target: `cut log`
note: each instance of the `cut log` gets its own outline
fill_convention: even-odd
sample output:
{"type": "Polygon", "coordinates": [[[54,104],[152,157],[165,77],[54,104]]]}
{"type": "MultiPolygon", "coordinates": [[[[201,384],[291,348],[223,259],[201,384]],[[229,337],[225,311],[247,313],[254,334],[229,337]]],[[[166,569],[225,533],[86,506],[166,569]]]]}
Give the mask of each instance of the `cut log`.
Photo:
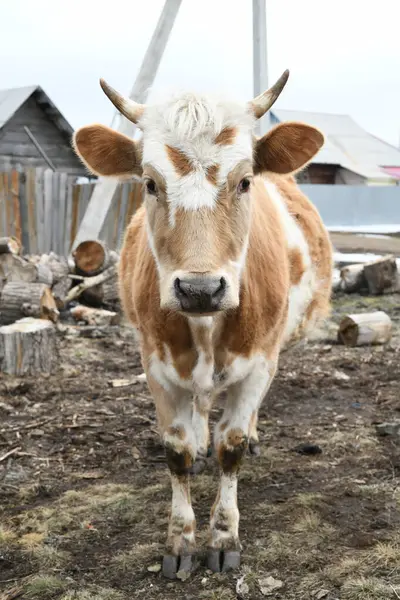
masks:
{"type": "Polygon", "coordinates": [[[6,325],[14,322],[24,316],[23,305],[35,305],[40,307],[40,317],[55,322],[58,320],[59,314],[50,288],[44,284],[38,283],[12,282],[6,284],[2,291],[0,299],[0,323],[6,325]]]}
{"type": "Polygon", "coordinates": [[[31,283],[36,282],[38,277],[37,266],[29,262],[18,256],[11,254],[0,254],[0,277],[8,282],[20,281],[21,282],[31,283]]]}
{"type": "Polygon", "coordinates": [[[95,276],[86,278],[80,283],[69,291],[64,304],[67,304],[79,296],[88,289],[98,285],[106,281],[110,278],[114,277],[117,271],[116,265],[113,265],[103,272],[95,276]]]}
{"type": "Polygon", "coordinates": [[[358,292],[367,286],[364,274],[364,264],[353,264],[342,268],[340,272],[341,282],[340,286],[342,290],[349,293],[358,292]]]}
{"type": "Polygon", "coordinates": [[[119,324],[120,320],[118,313],[102,309],[88,307],[83,305],[78,305],[69,311],[76,321],[82,321],[87,324],[90,325],[102,326],[115,325],[119,324]]]}
{"type": "Polygon", "coordinates": [[[80,243],[72,254],[75,261],[75,270],[78,275],[93,276],[103,272],[110,264],[110,253],[106,246],[102,242],[94,240],[89,240],[80,243]]]}
{"type": "Polygon", "coordinates": [[[398,274],[396,260],[394,256],[388,255],[365,264],[364,267],[364,276],[368,285],[369,293],[372,295],[379,295],[385,293],[392,293],[398,289],[398,274]]]}
{"type": "Polygon", "coordinates": [[[21,253],[21,244],[16,238],[12,237],[4,237],[0,239],[0,254],[10,254],[17,255],[21,253]]]}
{"type": "Polygon", "coordinates": [[[43,254],[40,258],[39,263],[44,266],[48,268],[52,273],[53,277],[53,284],[57,283],[68,275],[69,269],[68,262],[66,258],[57,256],[54,252],[50,252],[50,254],[43,254]]]}
{"type": "Polygon", "coordinates": [[[51,270],[47,266],[40,263],[39,262],[36,266],[37,272],[37,282],[46,284],[50,287],[52,286],[53,282],[53,274],[51,270]]]}
{"type": "Polygon", "coordinates": [[[119,299],[119,293],[118,274],[116,270],[113,275],[102,283],[87,289],[82,296],[82,300],[88,304],[95,307],[106,306],[115,306],[119,299]]]}
{"type": "Polygon", "coordinates": [[[71,287],[71,280],[69,276],[66,276],[53,285],[52,290],[53,295],[58,309],[60,310],[64,307],[66,298],[69,291],[71,287]]]}
{"type": "Polygon", "coordinates": [[[382,311],[377,311],[372,313],[356,314],[348,315],[344,317],[339,326],[338,335],[338,341],[347,346],[357,346],[368,345],[385,344],[391,339],[392,331],[392,322],[389,316],[382,311]]]}
{"type": "Polygon", "coordinates": [[[50,374],[56,366],[58,357],[56,339],[56,331],[54,325],[47,320],[28,317],[17,321],[13,324],[0,327],[0,371],[14,376],[33,375],[43,373],[50,374]]]}

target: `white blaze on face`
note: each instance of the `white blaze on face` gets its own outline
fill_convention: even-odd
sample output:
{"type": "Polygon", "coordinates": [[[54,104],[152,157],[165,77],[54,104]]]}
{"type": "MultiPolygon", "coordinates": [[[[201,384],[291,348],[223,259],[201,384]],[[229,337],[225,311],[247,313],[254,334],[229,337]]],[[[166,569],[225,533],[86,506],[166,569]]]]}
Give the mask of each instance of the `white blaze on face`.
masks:
{"type": "Polygon", "coordinates": [[[230,171],[241,161],[245,159],[252,160],[253,147],[252,142],[252,131],[255,118],[249,114],[245,106],[192,94],[186,94],[168,102],[147,107],[141,123],[144,133],[143,142],[143,164],[150,164],[165,178],[170,212],[170,225],[174,227],[176,210],[180,208],[187,210],[197,210],[204,207],[213,209],[218,195],[218,187],[225,182],[230,171]],[[168,146],[183,153],[191,165],[190,172],[184,175],[178,173],[168,154],[168,146]],[[230,144],[216,144],[216,137],[227,127],[235,129],[235,135],[230,144]],[[207,178],[208,169],[217,166],[215,184],[207,178]]]}

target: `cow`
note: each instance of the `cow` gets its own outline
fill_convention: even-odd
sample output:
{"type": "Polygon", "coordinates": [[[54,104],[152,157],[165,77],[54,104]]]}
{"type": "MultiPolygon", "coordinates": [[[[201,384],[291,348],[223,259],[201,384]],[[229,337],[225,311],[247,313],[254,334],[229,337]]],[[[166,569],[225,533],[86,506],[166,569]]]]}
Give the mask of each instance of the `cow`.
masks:
{"type": "Polygon", "coordinates": [[[320,130],[300,122],[284,122],[276,125],[260,138],[254,134],[256,122],[270,109],[285,85],[289,74],[287,70],[269,90],[247,103],[191,92],[180,93],[143,106],[123,96],[101,79],[100,86],[119,112],[141,129],[142,136],[138,142],[101,124],[86,125],[75,132],[73,142],[74,150],[92,174],[105,177],[138,178],[143,182],[143,202],[125,231],[119,266],[120,295],[125,314],[138,333],[142,363],[154,402],[172,484],[172,501],[162,573],[173,580],[179,572],[190,572],[195,562],[195,517],[190,498],[190,475],[203,469],[209,445],[208,417],[215,398],[224,392],[223,414],[214,431],[214,447],[220,470],[219,488],[211,513],[207,553],[207,566],[214,572],[228,571],[240,566],[239,513],[237,501],[238,472],[247,449],[258,452],[257,422],[259,407],[275,376],[281,351],[292,341],[305,338],[309,330],[329,314],[332,270],[332,246],[318,211],[297,186],[295,175],[313,159],[325,141],[320,130]]]}

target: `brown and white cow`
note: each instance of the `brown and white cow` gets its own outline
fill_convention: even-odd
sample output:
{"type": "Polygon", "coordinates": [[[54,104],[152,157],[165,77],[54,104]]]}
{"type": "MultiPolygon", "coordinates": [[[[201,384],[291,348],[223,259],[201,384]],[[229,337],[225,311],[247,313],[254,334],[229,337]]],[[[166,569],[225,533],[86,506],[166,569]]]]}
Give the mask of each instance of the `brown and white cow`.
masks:
{"type": "Polygon", "coordinates": [[[101,176],[140,177],[144,183],[144,205],[136,212],[126,232],[120,260],[120,291],[125,312],[139,333],[142,361],[156,408],[172,482],[172,506],[163,571],[167,577],[174,578],[178,570],[190,571],[195,545],[195,518],[190,499],[189,475],[203,467],[209,443],[208,416],[215,396],[225,390],[224,413],[215,430],[214,443],[221,473],[219,490],[212,510],[208,547],[208,565],[214,572],[239,566],[240,554],[237,480],[239,467],[248,446],[257,448],[257,417],[259,407],[274,377],[281,349],[290,340],[304,334],[308,327],[328,313],[331,284],[332,252],[329,238],[316,209],[297,187],[293,174],[305,166],[323,145],[323,135],[313,127],[295,122],[279,124],[258,140],[253,133],[255,121],[267,111],[282,91],[288,76],[286,71],[272,88],[246,105],[189,93],[176,96],[164,102],[143,106],[124,98],[101,80],[103,90],[120,111],[144,132],[139,143],[102,125],[83,126],[74,136],[75,149],[90,171],[101,176]]]}

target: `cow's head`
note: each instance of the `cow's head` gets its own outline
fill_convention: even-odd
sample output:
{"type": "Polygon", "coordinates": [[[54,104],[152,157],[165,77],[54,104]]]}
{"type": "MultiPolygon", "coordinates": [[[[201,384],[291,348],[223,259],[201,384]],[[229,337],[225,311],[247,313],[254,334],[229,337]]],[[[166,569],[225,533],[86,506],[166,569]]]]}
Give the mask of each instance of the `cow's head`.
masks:
{"type": "Polygon", "coordinates": [[[284,123],[277,126],[260,139],[255,138],[253,132],[255,120],[264,115],[278,97],[288,78],[287,70],[273,87],[246,105],[216,100],[193,94],[183,94],[159,104],[141,105],[123,97],[102,80],[101,85],[106,94],[123,115],[138,125],[143,132],[142,140],[137,142],[103,125],[93,125],[81,128],[74,134],[74,148],[92,173],[121,178],[137,176],[143,180],[148,240],[159,272],[161,307],[196,314],[207,314],[236,307],[239,302],[240,275],[245,262],[250,228],[252,179],[256,175],[265,171],[286,174],[299,170],[316,154],[323,142],[322,133],[302,123],[284,123]]]}

